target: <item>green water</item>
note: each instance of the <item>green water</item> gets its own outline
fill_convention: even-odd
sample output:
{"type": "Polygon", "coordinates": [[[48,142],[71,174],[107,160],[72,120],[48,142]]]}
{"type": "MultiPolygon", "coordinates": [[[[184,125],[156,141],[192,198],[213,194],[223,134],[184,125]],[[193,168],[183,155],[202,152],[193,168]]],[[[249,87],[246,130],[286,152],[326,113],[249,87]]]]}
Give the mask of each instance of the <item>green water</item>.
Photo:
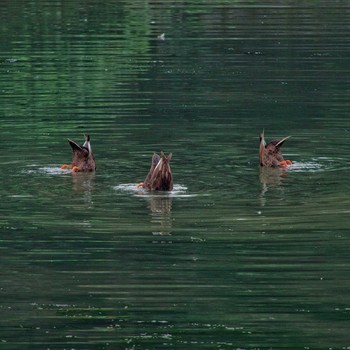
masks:
{"type": "Polygon", "coordinates": [[[103,1],[84,1],[4,1],[0,13],[0,125],[0,248],[1,258],[0,311],[0,349],[346,349],[350,348],[349,167],[350,110],[349,95],[349,5],[347,1],[103,1]],[[153,151],[173,152],[171,164],[175,188],[171,193],[148,193],[133,187],[147,176],[153,151]],[[295,162],[288,170],[258,170],[259,131],[264,128],[267,139],[292,136],[283,146],[285,156],[295,162]],[[67,137],[83,143],[83,133],[90,133],[97,166],[96,174],[68,174],[57,167],[72,159],[67,137]],[[165,40],[156,39],[164,32],[165,40]]]}

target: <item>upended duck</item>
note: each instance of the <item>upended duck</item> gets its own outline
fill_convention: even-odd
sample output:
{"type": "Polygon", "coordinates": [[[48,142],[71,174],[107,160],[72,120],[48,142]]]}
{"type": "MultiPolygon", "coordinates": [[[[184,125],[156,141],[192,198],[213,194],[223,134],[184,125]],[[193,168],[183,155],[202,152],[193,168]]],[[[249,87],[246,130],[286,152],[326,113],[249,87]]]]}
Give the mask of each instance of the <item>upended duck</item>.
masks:
{"type": "Polygon", "coordinates": [[[158,154],[154,153],[152,157],[151,167],[147,176],[143,183],[138,184],[137,187],[142,187],[148,190],[155,191],[171,191],[173,188],[173,179],[170,167],[170,161],[172,157],[172,152],[167,157],[162,151],[160,157],[158,154]]]}
{"type": "Polygon", "coordinates": [[[259,158],[260,166],[269,167],[285,167],[293,163],[289,160],[285,160],[280,149],[283,144],[290,136],[288,136],[280,140],[273,140],[266,144],[264,136],[264,130],[260,134],[260,143],[259,158]]]}
{"type": "Polygon", "coordinates": [[[69,166],[65,164],[60,167],[64,169],[70,168],[74,172],[88,172],[96,170],[96,165],[90,142],[90,136],[85,134],[85,141],[83,145],[80,145],[73,141],[69,139],[67,139],[72,149],[72,162],[69,166]]]}

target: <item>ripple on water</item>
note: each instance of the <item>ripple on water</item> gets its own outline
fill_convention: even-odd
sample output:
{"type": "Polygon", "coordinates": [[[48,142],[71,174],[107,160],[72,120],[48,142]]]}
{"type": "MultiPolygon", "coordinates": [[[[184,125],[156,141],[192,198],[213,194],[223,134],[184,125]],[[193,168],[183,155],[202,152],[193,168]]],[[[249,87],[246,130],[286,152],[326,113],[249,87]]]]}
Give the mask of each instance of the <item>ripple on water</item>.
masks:
{"type": "Polygon", "coordinates": [[[286,168],[287,171],[300,172],[308,172],[331,171],[336,171],[348,166],[347,162],[343,159],[339,159],[324,157],[314,158],[310,161],[304,162],[294,162],[286,168]]]}
{"type": "Polygon", "coordinates": [[[71,172],[71,170],[67,169],[62,169],[59,167],[52,167],[46,166],[48,167],[38,167],[34,169],[24,170],[24,173],[31,174],[38,174],[55,175],[70,174],[71,172]]]}
{"type": "Polygon", "coordinates": [[[297,172],[308,171],[314,172],[324,170],[324,166],[319,163],[312,161],[310,162],[294,162],[285,169],[288,171],[293,171],[297,172]]]}
{"type": "Polygon", "coordinates": [[[129,183],[125,184],[122,184],[112,187],[117,191],[134,194],[135,196],[150,197],[176,197],[193,197],[197,195],[195,194],[190,194],[186,193],[187,189],[187,187],[179,184],[174,184],[173,190],[171,191],[150,191],[145,189],[141,187],[137,187],[137,183],[129,183]]]}

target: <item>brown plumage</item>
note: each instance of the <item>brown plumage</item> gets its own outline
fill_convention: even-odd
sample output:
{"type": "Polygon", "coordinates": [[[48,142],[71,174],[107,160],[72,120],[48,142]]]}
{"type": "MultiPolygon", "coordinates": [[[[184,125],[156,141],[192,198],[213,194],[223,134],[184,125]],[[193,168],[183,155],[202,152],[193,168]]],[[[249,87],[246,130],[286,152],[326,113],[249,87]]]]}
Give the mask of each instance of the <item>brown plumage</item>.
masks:
{"type": "Polygon", "coordinates": [[[80,145],[73,141],[69,139],[67,140],[72,148],[72,160],[71,167],[74,171],[87,172],[96,170],[96,165],[95,161],[90,142],[90,136],[85,134],[85,141],[83,145],[80,145]]]}
{"type": "Polygon", "coordinates": [[[150,169],[148,174],[146,178],[143,183],[143,187],[146,188],[150,187],[151,185],[151,180],[154,170],[155,169],[157,165],[160,160],[160,156],[158,154],[154,153],[152,157],[152,160],[150,169]]]}
{"type": "Polygon", "coordinates": [[[283,144],[290,136],[284,138],[280,140],[273,140],[266,144],[264,136],[264,130],[260,134],[260,143],[259,158],[260,166],[271,167],[286,166],[292,163],[288,160],[284,160],[283,156],[281,152],[280,148],[283,144]]]}
{"type": "Polygon", "coordinates": [[[151,168],[142,186],[146,189],[154,191],[171,191],[173,188],[173,180],[171,171],[170,166],[170,161],[172,157],[172,153],[170,153],[167,158],[162,151],[160,156],[155,153],[152,158],[151,168]]]}

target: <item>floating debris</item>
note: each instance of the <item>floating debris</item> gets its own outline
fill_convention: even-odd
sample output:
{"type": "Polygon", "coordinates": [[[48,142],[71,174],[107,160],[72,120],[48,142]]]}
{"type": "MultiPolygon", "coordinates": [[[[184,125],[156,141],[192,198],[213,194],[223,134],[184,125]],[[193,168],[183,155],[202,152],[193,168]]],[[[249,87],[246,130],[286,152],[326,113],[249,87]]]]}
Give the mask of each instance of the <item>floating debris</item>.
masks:
{"type": "Polygon", "coordinates": [[[157,35],[157,40],[161,41],[165,41],[165,33],[160,34],[158,37],[157,35]]]}

